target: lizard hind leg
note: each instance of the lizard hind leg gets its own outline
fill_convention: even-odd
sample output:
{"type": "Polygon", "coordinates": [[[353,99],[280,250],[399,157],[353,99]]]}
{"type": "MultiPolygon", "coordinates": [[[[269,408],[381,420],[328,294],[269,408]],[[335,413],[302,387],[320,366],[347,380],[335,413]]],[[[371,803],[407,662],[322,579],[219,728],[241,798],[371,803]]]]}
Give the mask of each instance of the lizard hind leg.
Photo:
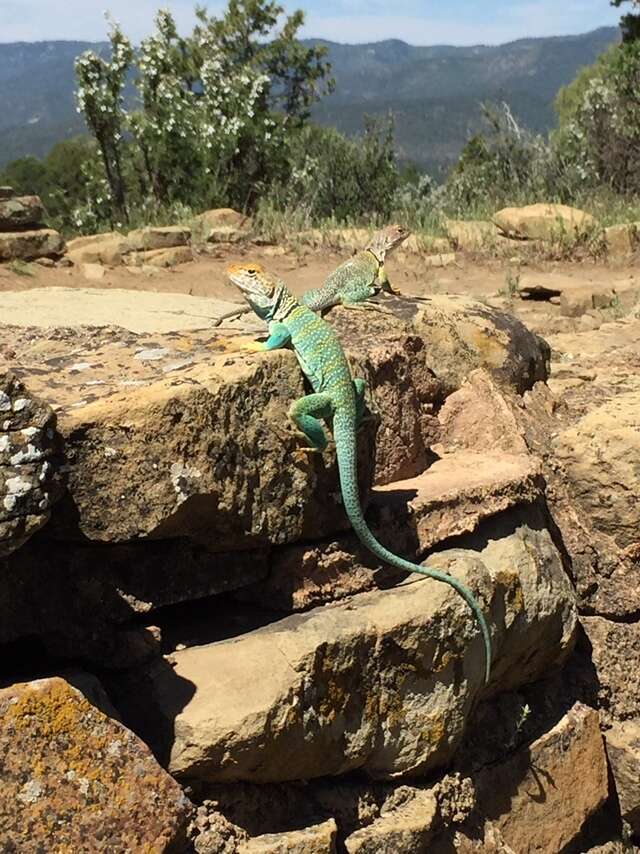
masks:
{"type": "Polygon", "coordinates": [[[311,447],[299,450],[304,451],[311,451],[322,452],[327,448],[328,440],[321,419],[326,419],[331,417],[333,413],[333,404],[330,396],[323,393],[315,393],[296,400],[291,406],[288,412],[289,417],[309,441],[311,447]]]}

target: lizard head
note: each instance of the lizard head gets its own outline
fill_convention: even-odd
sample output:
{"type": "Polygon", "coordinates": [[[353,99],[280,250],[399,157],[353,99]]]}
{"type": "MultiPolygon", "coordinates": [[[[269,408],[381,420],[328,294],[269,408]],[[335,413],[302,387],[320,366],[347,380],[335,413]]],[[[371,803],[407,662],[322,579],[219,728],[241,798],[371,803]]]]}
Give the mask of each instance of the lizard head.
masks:
{"type": "Polygon", "coordinates": [[[405,240],[410,235],[410,230],[398,224],[392,224],[380,230],[374,234],[369,243],[367,249],[374,254],[379,261],[383,262],[386,255],[392,251],[405,240]]]}
{"type": "Polygon", "coordinates": [[[227,270],[227,274],[231,282],[240,289],[254,312],[263,319],[271,320],[283,293],[284,287],[280,281],[272,276],[257,263],[233,264],[227,270]]]}

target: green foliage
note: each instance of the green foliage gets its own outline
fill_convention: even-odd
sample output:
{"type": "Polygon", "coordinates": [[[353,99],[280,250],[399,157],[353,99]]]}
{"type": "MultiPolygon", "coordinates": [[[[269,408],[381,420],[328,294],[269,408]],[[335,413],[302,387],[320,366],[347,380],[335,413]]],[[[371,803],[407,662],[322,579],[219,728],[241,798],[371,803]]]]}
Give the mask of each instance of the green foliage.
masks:
{"type": "Polygon", "coordinates": [[[333,129],[308,124],[289,138],[289,170],[286,182],[273,187],[267,195],[267,202],[271,207],[302,211],[307,225],[322,218],[332,218],[336,220],[389,218],[399,177],[395,161],[392,121],[366,120],[364,136],[361,140],[349,139],[333,129]]]}
{"type": "Polygon", "coordinates": [[[595,187],[603,185],[620,194],[640,193],[640,40],[626,42],[612,52],[599,67],[599,73],[590,77],[567,122],[563,124],[554,140],[555,147],[566,164],[573,165],[584,185],[595,187]]]}
{"type": "Polygon", "coordinates": [[[640,0],[611,0],[611,5],[619,7],[624,3],[631,2],[632,6],[639,11],[635,13],[630,13],[623,16],[620,23],[624,43],[640,39],[640,0]]]}
{"type": "Polygon", "coordinates": [[[90,189],[85,172],[89,164],[96,160],[96,147],[88,137],[78,137],[56,144],[43,161],[33,157],[21,158],[7,165],[0,175],[0,183],[10,186],[19,194],[40,196],[43,202],[49,224],[66,233],[74,232],[78,227],[77,210],[85,201],[90,189]]]}

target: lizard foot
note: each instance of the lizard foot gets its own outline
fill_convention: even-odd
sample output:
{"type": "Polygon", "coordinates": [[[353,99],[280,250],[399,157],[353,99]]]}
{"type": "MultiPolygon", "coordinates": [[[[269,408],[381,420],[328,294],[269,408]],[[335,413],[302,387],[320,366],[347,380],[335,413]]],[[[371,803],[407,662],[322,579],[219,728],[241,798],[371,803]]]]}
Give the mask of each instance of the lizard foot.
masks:
{"type": "Polygon", "coordinates": [[[241,345],[241,349],[250,352],[262,352],[265,350],[264,343],[262,342],[251,340],[253,341],[243,342],[241,345]]]}

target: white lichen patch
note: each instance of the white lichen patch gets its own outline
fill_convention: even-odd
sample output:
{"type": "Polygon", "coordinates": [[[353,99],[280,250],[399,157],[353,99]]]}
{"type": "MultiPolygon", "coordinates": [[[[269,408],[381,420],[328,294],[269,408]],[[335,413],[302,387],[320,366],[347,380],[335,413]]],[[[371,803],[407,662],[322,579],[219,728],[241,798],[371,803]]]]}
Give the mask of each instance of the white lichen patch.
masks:
{"type": "Polygon", "coordinates": [[[11,411],[11,401],[9,396],[4,392],[0,392],[0,412],[4,412],[11,411]]]}
{"type": "Polygon", "coordinates": [[[23,429],[19,432],[27,439],[31,439],[39,433],[38,428],[32,426],[23,429]]]}
{"type": "Polygon", "coordinates": [[[84,362],[77,363],[73,363],[69,368],[70,373],[75,373],[85,371],[90,369],[93,367],[90,363],[84,362]]]}
{"type": "Polygon", "coordinates": [[[41,783],[37,780],[30,780],[24,784],[20,792],[17,796],[18,800],[25,804],[32,804],[42,796],[44,789],[41,783]]]}
{"type": "Polygon", "coordinates": [[[14,511],[17,505],[17,497],[13,494],[9,494],[4,497],[3,501],[3,505],[5,510],[10,513],[14,511]]]}
{"type": "Polygon", "coordinates": [[[9,495],[13,495],[20,497],[29,493],[33,488],[33,484],[25,478],[17,476],[6,480],[6,488],[9,495]]]}
{"type": "Polygon", "coordinates": [[[198,481],[202,476],[200,471],[183,463],[174,463],[170,469],[170,476],[173,487],[178,497],[179,504],[194,494],[198,492],[198,481]]]}
{"type": "Polygon", "coordinates": [[[25,398],[19,398],[14,401],[12,408],[14,412],[21,412],[25,410],[29,405],[29,400],[25,398]]]}
{"type": "Polygon", "coordinates": [[[37,462],[42,458],[43,452],[31,444],[28,444],[26,449],[18,452],[10,457],[10,465],[15,466],[37,462]]]}
{"type": "Polygon", "coordinates": [[[6,452],[10,450],[11,444],[8,435],[0,435],[0,453],[6,452]]]}
{"type": "Polygon", "coordinates": [[[145,349],[141,350],[135,354],[135,359],[143,361],[155,361],[163,359],[170,355],[171,351],[166,348],[153,348],[151,349],[145,349]]]}

